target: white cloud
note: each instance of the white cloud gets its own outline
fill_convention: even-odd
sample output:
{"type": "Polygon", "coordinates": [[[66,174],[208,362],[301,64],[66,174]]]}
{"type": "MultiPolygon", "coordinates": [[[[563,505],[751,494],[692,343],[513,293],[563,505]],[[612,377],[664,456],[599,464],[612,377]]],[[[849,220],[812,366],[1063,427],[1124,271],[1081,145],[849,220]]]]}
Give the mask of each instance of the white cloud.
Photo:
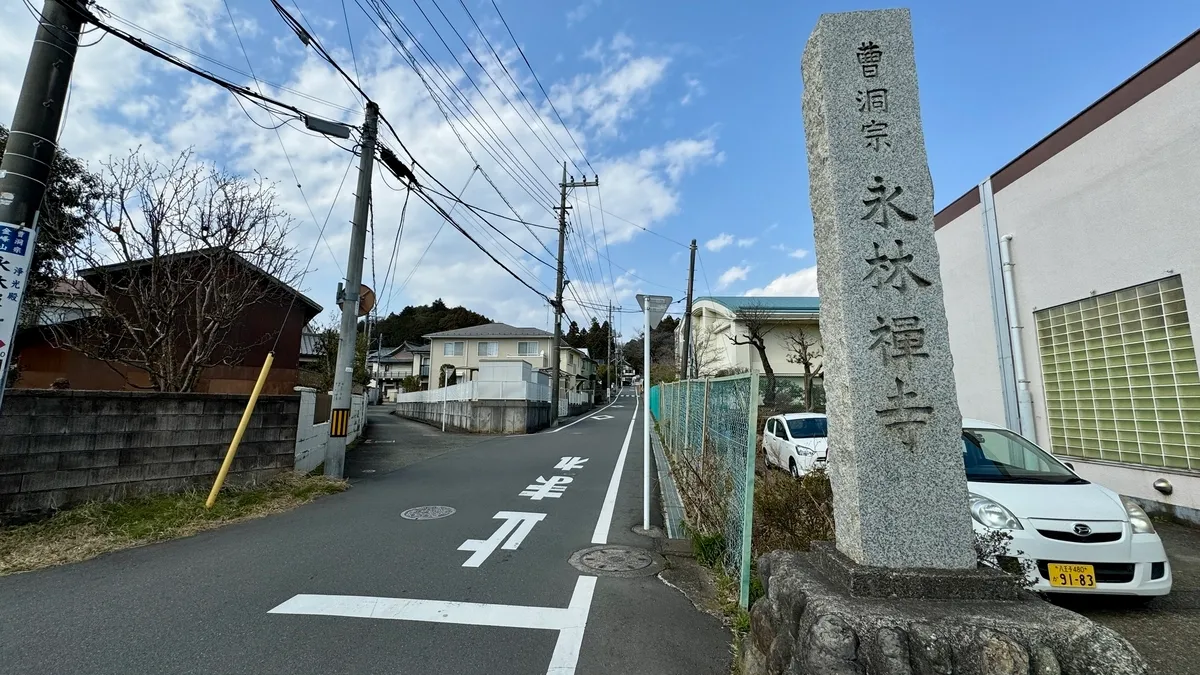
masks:
{"type": "Polygon", "coordinates": [[[633,118],[637,109],[648,100],[650,92],[664,77],[670,58],[663,56],[633,56],[634,41],[624,33],[617,33],[606,47],[601,41],[584,52],[585,57],[602,63],[602,72],[576,75],[570,82],[552,85],[550,92],[557,107],[564,115],[581,117],[585,127],[603,136],[616,135],[619,124],[633,118]]]}
{"type": "Polygon", "coordinates": [[[716,237],[707,241],[704,245],[707,250],[715,252],[719,251],[727,247],[733,243],[735,239],[733,236],[727,233],[721,233],[716,237]]]}
{"type": "Polygon", "coordinates": [[[586,18],[595,9],[601,5],[602,0],[584,0],[579,5],[567,12],[566,17],[568,27],[580,22],[586,18]]]}
{"type": "MultiPolygon", "coordinates": [[[[80,53],[62,142],[68,151],[92,163],[140,145],[149,157],[166,160],[181,149],[194,145],[200,158],[242,174],[257,172],[277,183],[280,206],[296,219],[292,242],[304,262],[318,237],[308,203],[319,222],[329,222],[302,287],[333,316],[333,293],[347,259],[357,160],[330,142],[286,125],[277,133],[255,126],[227,93],[110,37],[80,53]]],[[[571,112],[562,108],[571,132],[601,176],[606,220],[596,214],[595,228],[607,230],[608,255],[631,271],[609,283],[603,238],[582,247],[584,267],[594,265],[602,279],[587,278],[571,255],[566,259],[571,285],[585,305],[601,299],[631,305],[634,292],[654,292],[629,275],[635,268],[619,245],[644,235],[638,225],[651,229],[681,209],[683,180],[700,167],[720,164],[724,159],[711,132],[695,137],[661,137],[596,153],[589,147],[631,116],[661,79],[668,60],[636,54],[637,44],[620,33],[603,47],[603,62],[564,76],[567,83],[544,83],[575,98],[571,112]]],[[[375,280],[369,255],[363,279],[380,293],[381,312],[441,298],[450,305],[461,303],[498,321],[547,328],[546,302],[516,281],[450,226],[429,246],[444,221],[416,198],[409,205],[395,263],[397,280],[384,289],[383,280],[404,197],[393,178],[378,166],[373,184],[375,223],[375,280]]],[[[372,95],[420,164],[457,194],[475,166],[410,66],[379,38],[356,41],[361,84],[372,95]]],[[[553,167],[562,161],[538,141],[552,136],[576,154],[566,130],[552,114],[522,113],[534,123],[532,131],[486,79],[477,77],[496,114],[472,88],[463,86],[464,93],[508,148],[520,142],[534,157],[513,151],[534,177],[517,179],[479,147],[452,110],[448,112],[483,168],[523,219],[545,226],[555,223],[541,189],[558,194],[553,167]],[[537,183],[527,195],[521,184],[537,183]]],[[[267,94],[327,118],[359,124],[361,104],[332,67],[302,50],[281,22],[262,21],[256,39],[245,43],[259,76],[331,102],[333,107],[268,87],[267,94]]],[[[245,67],[221,0],[165,0],[145,6],[135,0],[109,0],[105,5],[119,15],[224,62],[245,67]]],[[[552,294],[554,272],[458,208],[454,217],[472,236],[541,293],[552,294]]],[[[24,63],[36,26],[22,3],[0,3],[0,62],[24,63]]],[[[475,173],[462,199],[491,211],[512,215],[488,182],[475,173]]],[[[11,120],[23,68],[0,69],[0,120],[11,120]]],[[[538,257],[554,262],[533,235],[519,224],[491,217],[490,222],[538,257]]],[[[341,30],[329,30],[319,37],[344,67],[350,64],[349,52],[338,48],[341,30]]],[[[576,190],[576,213],[585,220],[586,201],[597,204],[595,191],[576,190]]],[[[567,308],[573,318],[586,321],[594,312],[568,295],[567,308]]],[[[380,139],[408,161],[389,130],[381,128],[380,139]]],[[[275,125],[260,109],[246,105],[259,124],[275,125]]],[[[533,230],[553,250],[553,232],[533,230]]],[[[325,25],[326,19],[307,12],[314,26],[325,25]]],[[[241,84],[248,78],[221,71],[241,84]]]]}
{"type": "Polygon", "coordinates": [[[800,269],[793,273],[781,275],[773,280],[764,287],[751,289],[745,292],[746,296],[818,296],[817,277],[817,266],[800,269]]]}
{"type": "Polygon", "coordinates": [[[747,238],[741,238],[737,239],[736,243],[737,247],[742,248],[748,248],[754,245],[758,241],[758,237],[751,237],[747,238]]]}
{"type": "Polygon", "coordinates": [[[789,255],[790,257],[800,259],[807,257],[809,255],[809,251],[805,249],[799,248],[790,252],[789,255]]]}
{"type": "Polygon", "coordinates": [[[732,266],[720,275],[716,285],[716,290],[724,290],[734,283],[745,280],[751,268],[750,266],[732,266]]]}
{"type": "Polygon", "coordinates": [[[684,95],[680,101],[680,105],[686,106],[693,102],[696,98],[702,97],[706,93],[706,89],[697,77],[690,75],[686,75],[683,77],[686,90],[684,95]]]}

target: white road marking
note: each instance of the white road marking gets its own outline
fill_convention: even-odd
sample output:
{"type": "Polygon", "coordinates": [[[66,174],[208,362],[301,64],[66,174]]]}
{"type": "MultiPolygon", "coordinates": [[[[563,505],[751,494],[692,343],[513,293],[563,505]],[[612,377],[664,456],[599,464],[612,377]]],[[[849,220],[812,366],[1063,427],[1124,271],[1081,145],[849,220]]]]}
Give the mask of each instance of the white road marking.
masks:
{"type": "Polygon", "coordinates": [[[591,576],[581,576],[578,580],[567,610],[571,625],[561,627],[546,675],[574,675],[580,653],[591,603],[597,579],[591,576]]]}
{"type": "Polygon", "coordinates": [[[603,505],[591,540],[593,544],[603,544],[607,543],[622,471],[624,466],[637,416],[636,406],[612,474],[603,505]]]}
{"type": "Polygon", "coordinates": [[[590,419],[601,420],[606,420],[613,419],[613,415],[593,415],[590,419]]]}
{"type": "Polygon", "coordinates": [[[268,611],[273,614],[310,615],[399,620],[463,625],[558,630],[559,634],[546,675],[573,675],[576,669],[597,578],[592,576],[579,576],[567,608],[545,607],[362,596],[299,594],[268,611]]]}
{"type": "Polygon", "coordinates": [[[553,476],[549,479],[539,476],[534,484],[527,486],[526,490],[519,493],[519,496],[523,496],[528,497],[532,500],[541,500],[545,498],[559,498],[573,480],[573,478],[566,476],[553,476]]]}
{"type": "MultiPolygon", "coordinates": [[[[569,424],[550,430],[544,433],[556,433],[562,430],[570,427],[589,418],[590,417],[581,417],[581,418],[569,424]]],[[[614,399],[614,403],[612,403],[596,412],[602,412],[606,410],[614,405],[616,399],[614,399]]]]}
{"type": "Polygon", "coordinates": [[[562,457],[561,461],[553,468],[560,470],[569,471],[579,468],[582,468],[583,464],[587,462],[588,458],[582,458],[577,456],[575,457],[562,457]]]}
{"type": "Polygon", "coordinates": [[[487,540],[470,539],[464,542],[457,550],[464,551],[474,551],[476,552],[461,565],[464,567],[479,567],[498,547],[508,550],[517,550],[520,545],[533,528],[536,523],[544,519],[547,514],[539,513],[514,512],[500,511],[493,518],[506,520],[487,540]]]}

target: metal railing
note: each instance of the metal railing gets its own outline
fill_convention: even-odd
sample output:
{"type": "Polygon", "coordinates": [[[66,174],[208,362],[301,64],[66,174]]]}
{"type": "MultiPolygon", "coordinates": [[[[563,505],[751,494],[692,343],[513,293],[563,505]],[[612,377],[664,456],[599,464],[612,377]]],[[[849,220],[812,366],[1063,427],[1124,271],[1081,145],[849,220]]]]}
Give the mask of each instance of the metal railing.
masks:
{"type": "Polygon", "coordinates": [[[722,562],[727,573],[739,581],[739,603],[747,608],[749,596],[754,485],[760,376],[755,372],[727,377],[686,381],[656,385],[658,404],[655,412],[659,436],[671,459],[691,529],[704,536],[719,535],[724,549],[722,562]]]}

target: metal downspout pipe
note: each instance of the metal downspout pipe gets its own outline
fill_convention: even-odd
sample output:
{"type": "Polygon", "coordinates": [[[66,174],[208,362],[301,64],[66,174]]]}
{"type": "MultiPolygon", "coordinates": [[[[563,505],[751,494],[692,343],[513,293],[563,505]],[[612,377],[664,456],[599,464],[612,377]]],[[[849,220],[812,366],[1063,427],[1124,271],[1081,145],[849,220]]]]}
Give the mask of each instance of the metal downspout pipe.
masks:
{"type": "Polygon", "coordinates": [[[1013,275],[1013,265],[1011,257],[1011,247],[1012,233],[1002,236],[1000,243],[1000,252],[1007,317],[1017,389],[1020,431],[1023,436],[1032,441],[1036,441],[1036,427],[1034,420],[1032,397],[1025,368],[1024,353],[1021,337],[1022,327],[1019,322],[1013,275]]]}

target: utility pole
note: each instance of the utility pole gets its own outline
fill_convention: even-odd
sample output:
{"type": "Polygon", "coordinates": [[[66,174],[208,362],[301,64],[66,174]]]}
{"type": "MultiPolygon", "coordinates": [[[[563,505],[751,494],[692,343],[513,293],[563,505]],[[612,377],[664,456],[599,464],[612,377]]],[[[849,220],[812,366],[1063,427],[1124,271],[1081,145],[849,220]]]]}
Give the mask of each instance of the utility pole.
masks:
{"type": "Polygon", "coordinates": [[[607,355],[606,360],[606,376],[605,380],[606,388],[606,396],[611,398],[612,390],[611,386],[613,366],[612,359],[612,306],[610,302],[608,309],[608,332],[606,338],[607,355]]]}
{"type": "Polygon", "coordinates": [[[330,436],[326,447],[324,467],[325,476],[343,478],[346,443],[352,398],[352,384],[357,343],[357,319],[364,259],[373,165],[376,145],[378,106],[372,101],[367,101],[360,153],[360,165],[346,279],[346,283],[339,298],[342,309],[339,349],[337,354],[331,411],[330,436]]]}
{"type": "Polygon", "coordinates": [[[694,276],[697,247],[697,239],[692,239],[690,245],[690,257],[684,325],[684,341],[680,374],[680,380],[688,380],[691,369],[689,367],[689,358],[691,349],[692,337],[691,330],[694,276]]]}
{"type": "Polygon", "coordinates": [[[554,335],[552,347],[552,359],[551,422],[552,426],[557,422],[559,408],[561,371],[560,360],[560,344],[562,337],[562,318],[564,311],[563,301],[564,281],[564,265],[565,243],[567,232],[567,195],[569,189],[580,187],[599,187],[598,175],[594,181],[587,181],[585,174],[583,181],[575,181],[573,177],[568,181],[566,162],[564,160],[560,186],[561,194],[559,212],[559,231],[557,265],[556,295],[554,303],[555,315],[554,335]]]}
{"type": "Polygon", "coordinates": [[[38,217],[45,194],[51,166],[56,154],[59,131],[84,18],[81,0],[46,0],[41,11],[42,18],[36,32],[3,158],[0,162],[0,234],[6,235],[0,242],[0,279],[8,290],[0,298],[0,403],[2,403],[11,352],[36,243],[38,217]]]}

